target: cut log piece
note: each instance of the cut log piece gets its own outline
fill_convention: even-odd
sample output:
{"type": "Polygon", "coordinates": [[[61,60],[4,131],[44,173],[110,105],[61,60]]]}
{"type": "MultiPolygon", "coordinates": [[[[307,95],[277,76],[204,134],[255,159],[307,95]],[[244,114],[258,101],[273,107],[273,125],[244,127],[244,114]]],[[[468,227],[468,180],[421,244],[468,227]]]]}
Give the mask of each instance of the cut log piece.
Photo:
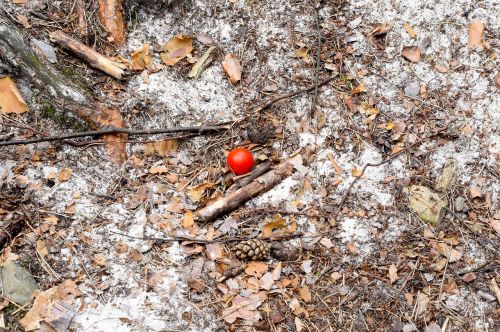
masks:
{"type": "Polygon", "coordinates": [[[104,27],[110,35],[109,41],[115,44],[119,45],[123,43],[125,39],[125,32],[123,15],[122,0],[98,0],[99,6],[99,14],[101,22],[104,27]]]}
{"type": "Polygon", "coordinates": [[[59,30],[50,33],[50,39],[64,49],[69,51],[79,58],[83,60],[93,67],[100,70],[117,79],[123,79],[124,70],[122,65],[101,54],[59,30]]]}
{"type": "Polygon", "coordinates": [[[205,222],[211,221],[221,216],[234,210],[247,201],[260,194],[269,190],[282,181],[292,173],[294,166],[288,162],[283,162],[274,169],[262,175],[243,187],[211,203],[197,211],[196,210],[195,217],[199,220],[205,222]]]}

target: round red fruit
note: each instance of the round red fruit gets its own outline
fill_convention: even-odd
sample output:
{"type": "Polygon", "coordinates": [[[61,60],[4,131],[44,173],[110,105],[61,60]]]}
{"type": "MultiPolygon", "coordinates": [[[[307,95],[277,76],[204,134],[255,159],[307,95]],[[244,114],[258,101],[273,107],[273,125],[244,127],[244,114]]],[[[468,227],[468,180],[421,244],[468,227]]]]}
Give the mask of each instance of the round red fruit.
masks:
{"type": "Polygon", "coordinates": [[[234,174],[239,175],[245,174],[251,171],[254,165],[254,159],[251,153],[247,149],[240,147],[234,149],[228,154],[227,159],[227,163],[229,167],[233,172],[234,174]]]}

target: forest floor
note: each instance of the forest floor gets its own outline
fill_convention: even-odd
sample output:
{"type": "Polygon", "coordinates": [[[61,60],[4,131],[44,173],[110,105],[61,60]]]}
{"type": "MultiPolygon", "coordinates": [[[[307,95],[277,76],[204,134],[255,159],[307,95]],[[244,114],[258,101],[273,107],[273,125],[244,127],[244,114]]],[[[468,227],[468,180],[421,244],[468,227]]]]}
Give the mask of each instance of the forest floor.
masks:
{"type": "MultiPolygon", "coordinates": [[[[95,37],[81,38],[73,27],[71,1],[28,1],[24,4],[0,0],[1,10],[28,18],[26,33],[49,44],[48,32],[61,28],[106,55],[130,59],[132,53],[149,44],[152,65],[121,83],[58,49],[56,67],[120,110],[129,128],[157,128],[222,123],[249,116],[226,132],[202,137],[181,137],[161,143],[127,143],[128,160],[120,167],[109,160],[101,144],[77,147],[55,142],[0,148],[0,215],[3,227],[22,217],[30,226],[3,251],[2,262],[12,260],[28,269],[42,291],[70,280],[77,283],[79,296],[68,301],[71,331],[463,331],[496,331],[500,325],[499,299],[492,284],[500,284],[500,137],[499,52],[500,4],[493,0],[388,1],[246,1],[186,0],[163,6],[152,0],[135,7],[126,2],[127,39],[123,47],[110,48],[97,27],[95,37]],[[299,154],[305,164],[274,188],[239,207],[236,211],[211,223],[192,222],[190,212],[227,193],[231,177],[224,155],[236,146],[247,146],[259,162],[270,160],[274,165],[299,154]],[[232,242],[207,244],[139,239],[145,237],[187,236],[205,240],[221,237],[256,237],[271,234],[304,233],[303,237],[280,242],[287,252],[260,262],[241,262],[234,255],[232,242]],[[409,205],[409,189],[415,184],[431,189],[445,204],[438,224],[426,223],[409,205]],[[157,50],[179,33],[193,37],[193,53],[173,66],[164,66],[157,50]],[[198,79],[187,78],[193,64],[214,42],[220,53],[198,79]],[[241,82],[231,85],[220,63],[227,53],[235,53],[242,66],[241,82]],[[314,85],[333,75],[334,80],[309,92],[283,100],[256,114],[251,110],[273,98],[314,85]],[[479,44],[469,48],[472,21],[485,23],[479,44]],[[439,185],[443,168],[455,178],[445,187],[439,185]],[[228,270],[240,267],[237,274],[223,279],[228,270]]],[[[17,116],[0,113],[0,117],[54,135],[75,130],[65,121],[60,121],[35,88],[20,79],[16,82],[30,110],[17,116]]],[[[30,310],[31,304],[21,308],[8,301],[1,312],[7,331],[22,330],[18,321],[30,310]]],[[[27,136],[27,130],[0,125],[0,135],[27,136]]],[[[157,135],[143,139],[162,140],[157,135]]]]}

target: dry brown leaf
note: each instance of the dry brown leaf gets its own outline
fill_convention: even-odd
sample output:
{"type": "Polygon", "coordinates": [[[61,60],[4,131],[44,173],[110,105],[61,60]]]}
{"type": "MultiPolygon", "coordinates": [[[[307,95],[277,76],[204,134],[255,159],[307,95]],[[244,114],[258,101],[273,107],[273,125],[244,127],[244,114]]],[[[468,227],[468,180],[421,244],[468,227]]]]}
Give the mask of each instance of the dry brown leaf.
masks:
{"type": "Polygon", "coordinates": [[[448,68],[446,66],[442,65],[439,65],[439,64],[435,66],[435,69],[440,73],[444,73],[448,72],[448,68]]]}
{"type": "Polygon", "coordinates": [[[66,280],[61,284],[38,294],[32,307],[23,319],[22,318],[19,322],[26,332],[42,328],[40,323],[44,323],[50,325],[56,331],[66,331],[78,308],[73,308],[75,298],[83,295],[78,289],[76,283],[71,280],[66,280]]]}
{"type": "Polygon", "coordinates": [[[98,254],[94,255],[94,262],[99,266],[105,266],[107,261],[106,257],[101,254],[98,254]]]}
{"type": "Polygon", "coordinates": [[[387,34],[388,30],[389,32],[390,27],[387,22],[385,22],[378,24],[369,34],[375,37],[382,37],[387,34]]]}
{"type": "Polygon", "coordinates": [[[415,38],[416,36],[416,34],[412,27],[406,22],[405,23],[404,21],[403,26],[407,32],[408,34],[411,38],[415,38]]]}
{"type": "Polygon", "coordinates": [[[300,288],[299,292],[300,296],[304,302],[308,303],[312,302],[312,296],[311,291],[310,291],[308,286],[307,285],[301,288],[300,288]]]}
{"type": "Polygon", "coordinates": [[[245,272],[249,275],[259,278],[265,273],[268,271],[268,266],[266,263],[258,261],[253,261],[249,263],[248,262],[247,268],[246,266],[245,272]]]}
{"type": "Polygon", "coordinates": [[[331,275],[331,277],[334,283],[340,279],[342,278],[342,274],[338,272],[333,272],[331,275]]]}
{"type": "Polygon", "coordinates": [[[68,181],[71,177],[73,172],[71,168],[63,168],[60,173],[58,178],[60,182],[63,182],[68,181]]]}
{"type": "Polygon", "coordinates": [[[17,88],[14,81],[9,77],[5,77],[0,79],[0,113],[10,113],[19,114],[28,111],[28,108],[25,102],[17,88]]]}
{"type": "Polygon", "coordinates": [[[335,170],[335,172],[337,175],[341,175],[342,174],[342,170],[338,163],[337,162],[332,154],[333,153],[328,153],[327,156],[330,161],[332,164],[335,170]]]}
{"type": "Polygon", "coordinates": [[[472,199],[482,197],[483,195],[481,188],[475,185],[471,185],[473,186],[470,186],[470,194],[472,199]]]}
{"type": "Polygon", "coordinates": [[[361,82],[358,86],[354,88],[350,91],[352,95],[354,95],[366,92],[366,87],[365,83],[361,82]]]}
{"type": "Polygon", "coordinates": [[[54,215],[51,215],[51,216],[44,218],[44,222],[48,223],[52,225],[57,225],[59,219],[54,215]]]}
{"type": "Polygon", "coordinates": [[[322,238],[319,242],[328,249],[330,249],[334,246],[332,242],[329,238],[323,237],[325,238],[322,238]]]}
{"type": "Polygon", "coordinates": [[[273,274],[270,272],[266,272],[259,281],[259,288],[264,289],[269,291],[272,287],[274,284],[273,274]]]}
{"type": "Polygon", "coordinates": [[[497,87],[500,87],[500,73],[497,73],[494,78],[495,84],[496,82],[497,87]]]}
{"type": "Polygon", "coordinates": [[[481,45],[484,29],[485,26],[483,22],[478,21],[474,21],[469,24],[468,43],[468,48],[473,48],[477,46],[481,45]]]}
{"type": "Polygon", "coordinates": [[[133,52],[131,56],[131,65],[133,70],[143,70],[150,67],[151,63],[151,57],[149,54],[149,46],[148,44],[144,44],[141,48],[133,52]]]}
{"type": "Polygon", "coordinates": [[[300,47],[294,51],[294,55],[296,58],[300,58],[307,62],[309,61],[308,49],[305,47],[300,47]]]}
{"type": "Polygon", "coordinates": [[[500,220],[491,218],[489,222],[490,226],[496,231],[497,235],[499,235],[500,237],[500,220]]]}
{"type": "Polygon", "coordinates": [[[224,251],[223,247],[221,243],[210,243],[212,244],[207,244],[205,248],[207,253],[208,258],[211,260],[215,260],[220,259],[224,257],[224,251]]]}
{"type": "Polygon", "coordinates": [[[442,255],[448,259],[450,263],[456,262],[456,261],[460,260],[463,255],[463,253],[459,251],[444,243],[437,243],[437,251],[442,255]]]}
{"type": "Polygon", "coordinates": [[[184,214],[183,223],[183,227],[186,228],[191,228],[194,224],[193,212],[191,211],[186,211],[184,214]]]}
{"type": "Polygon", "coordinates": [[[187,194],[194,203],[200,202],[204,195],[206,190],[211,188],[215,185],[209,181],[208,183],[204,183],[197,186],[188,190],[187,194]]]}
{"type": "Polygon", "coordinates": [[[38,253],[39,253],[41,257],[44,257],[48,255],[48,251],[46,247],[45,242],[42,240],[37,240],[36,245],[36,249],[38,253]]]}
{"type": "Polygon", "coordinates": [[[420,49],[416,46],[404,46],[402,50],[402,56],[407,60],[415,63],[419,61],[420,61],[421,54],[420,53],[420,49]]]}
{"type": "Polygon", "coordinates": [[[237,82],[241,80],[241,75],[242,71],[240,63],[236,55],[231,53],[230,53],[225,56],[224,62],[223,60],[222,65],[230,81],[233,85],[237,84],[237,82]]]}
{"type": "Polygon", "coordinates": [[[177,151],[178,145],[177,141],[173,139],[169,139],[171,140],[166,140],[162,141],[154,142],[153,147],[154,145],[154,149],[158,154],[159,155],[163,157],[167,156],[169,153],[177,151]]]}
{"type": "Polygon", "coordinates": [[[351,171],[352,176],[357,177],[363,176],[362,175],[363,173],[361,168],[353,167],[351,171]]]}
{"type": "Polygon", "coordinates": [[[168,66],[172,66],[187,56],[193,51],[192,40],[191,36],[183,35],[179,34],[174,37],[168,41],[164,48],[166,52],[161,53],[161,57],[163,62],[168,66]]]}
{"type": "Polygon", "coordinates": [[[22,24],[25,29],[27,29],[31,27],[31,24],[28,22],[28,18],[25,16],[23,15],[19,15],[16,17],[18,21],[22,24]]]}
{"type": "Polygon", "coordinates": [[[12,3],[15,4],[26,4],[27,2],[27,0],[12,0],[12,3]]]}
{"type": "Polygon", "coordinates": [[[271,237],[274,229],[283,229],[285,226],[285,221],[281,216],[277,215],[275,215],[272,221],[264,225],[262,232],[262,237],[271,237]]]}
{"type": "Polygon", "coordinates": [[[222,315],[227,323],[233,323],[239,318],[251,322],[258,322],[261,318],[261,314],[256,310],[263,302],[267,296],[267,292],[263,291],[245,297],[238,295],[232,299],[232,306],[223,310],[222,315]]]}
{"type": "Polygon", "coordinates": [[[391,284],[393,284],[398,278],[397,269],[395,265],[393,264],[391,264],[389,268],[388,274],[391,284]]]}
{"type": "Polygon", "coordinates": [[[161,166],[154,166],[150,168],[149,173],[154,174],[160,174],[168,172],[168,168],[165,166],[163,165],[159,165],[161,166]]]}

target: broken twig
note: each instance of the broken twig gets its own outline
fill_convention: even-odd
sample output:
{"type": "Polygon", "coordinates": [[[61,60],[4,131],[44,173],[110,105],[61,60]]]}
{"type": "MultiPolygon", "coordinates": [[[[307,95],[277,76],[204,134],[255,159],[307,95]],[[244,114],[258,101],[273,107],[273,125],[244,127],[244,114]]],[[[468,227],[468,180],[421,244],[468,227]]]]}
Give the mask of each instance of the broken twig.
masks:
{"type": "Polygon", "coordinates": [[[82,137],[97,136],[113,134],[126,134],[130,136],[139,135],[153,135],[162,134],[179,133],[181,132],[202,135],[210,134],[214,132],[218,132],[227,129],[227,127],[220,125],[215,125],[213,126],[202,126],[182,127],[178,127],[154,129],[141,129],[139,130],[124,128],[109,127],[102,130],[90,131],[75,133],[54,136],[50,136],[24,140],[15,140],[0,142],[0,146],[31,144],[36,143],[50,141],[59,141],[82,137]]]}
{"type": "Polygon", "coordinates": [[[86,62],[91,66],[102,71],[111,76],[119,80],[123,78],[125,71],[120,64],[105,56],[99,53],[93,49],[74,39],[62,31],[58,30],[51,33],[49,36],[51,40],[64,49],[68,50],[76,56],[86,62]]]}
{"type": "Polygon", "coordinates": [[[269,190],[292,173],[293,169],[292,164],[286,161],[279,165],[276,169],[272,170],[257,178],[247,185],[213,202],[195,212],[195,217],[204,222],[211,221],[222,215],[232,211],[242,204],[261,193],[269,190]]]}

